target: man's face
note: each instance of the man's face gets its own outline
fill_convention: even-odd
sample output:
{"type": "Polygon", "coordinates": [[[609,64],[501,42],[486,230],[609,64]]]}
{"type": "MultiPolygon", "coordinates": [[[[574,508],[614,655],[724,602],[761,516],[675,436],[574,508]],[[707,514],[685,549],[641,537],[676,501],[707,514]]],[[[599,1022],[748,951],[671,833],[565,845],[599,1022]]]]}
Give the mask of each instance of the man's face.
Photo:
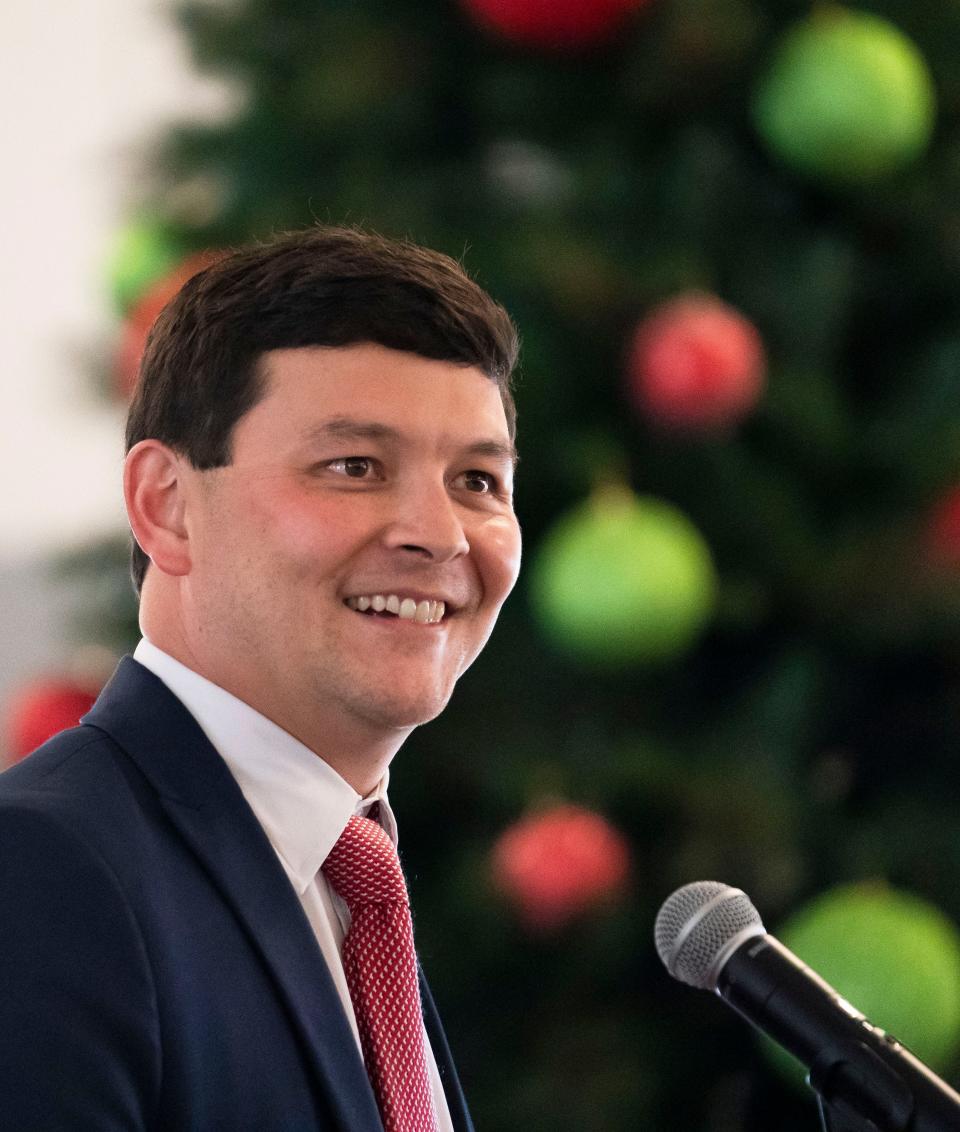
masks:
{"type": "Polygon", "coordinates": [[[183,580],[185,624],[200,670],[323,754],[317,736],[402,733],[440,713],[457,679],[480,652],[517,577],[521,537],[512,505],[512,450],[498,387],[480,371],[368,344],[340,348],[306,348],[275,351],[265,357],[266,394],[234,428],[231,465],[193,474],[189,519],[191,570],[183,580]]]}

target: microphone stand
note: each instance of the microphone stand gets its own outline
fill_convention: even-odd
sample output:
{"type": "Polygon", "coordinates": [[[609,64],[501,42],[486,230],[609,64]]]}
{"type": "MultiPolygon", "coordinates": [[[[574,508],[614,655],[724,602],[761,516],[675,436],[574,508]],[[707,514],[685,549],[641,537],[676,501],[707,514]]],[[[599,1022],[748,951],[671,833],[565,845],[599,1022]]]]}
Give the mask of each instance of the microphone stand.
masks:
{"type": "Polygon", "coordinates": [[[817,1104],[823,1132],[880,1132],[876,1125],[871,1121],[852,1112],[848,1109],[828,1104],[819,1093],[816,1093],[817,1104]]]}
{"type": "MultiPolygon", "coordinates": [[[[810,1067],[807,1083],[816,1095],[823,1132],[942,1132],[946,1129],[960,1130],[960,1118],[949,1089],[917,1061],[924,1075],[913,1086],[902,1076],[896,1063],[892,1064],[864,1044],[854,1039],[830,1045],[820,1051],[810,1067]],[[916,1088],[922,1088],[927,1078],[934,1086],[933,1099],[947,1106],[925,1115],[918,1114],[916,1088]]],[[[895,1040],[863,1020],[862,1025],[878,1034],[892,1046],[902,1049],[895,1040]]]]}

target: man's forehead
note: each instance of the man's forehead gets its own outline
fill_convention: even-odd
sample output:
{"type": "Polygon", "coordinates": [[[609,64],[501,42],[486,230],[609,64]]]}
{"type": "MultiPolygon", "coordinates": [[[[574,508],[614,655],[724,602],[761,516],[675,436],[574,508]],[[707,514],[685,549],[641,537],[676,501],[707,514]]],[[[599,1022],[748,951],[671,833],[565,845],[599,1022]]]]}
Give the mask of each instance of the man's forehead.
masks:
{"type": "Polygon", "coordinates": [[[445,360],[433,359],[367,342],[338,347],[314,346],[279,349],[265,353],[260,359],[261,401],[272,402],[273,409],[299,416],[303,428],[331,436],[335,432],[388,440],[388,431],[414,433],[419,425],[436,433],[440,428],[466,443],[489,443],[508,447],[510,459],[515,457],[502,394],[498,384],[478,367],[445,360]]]}

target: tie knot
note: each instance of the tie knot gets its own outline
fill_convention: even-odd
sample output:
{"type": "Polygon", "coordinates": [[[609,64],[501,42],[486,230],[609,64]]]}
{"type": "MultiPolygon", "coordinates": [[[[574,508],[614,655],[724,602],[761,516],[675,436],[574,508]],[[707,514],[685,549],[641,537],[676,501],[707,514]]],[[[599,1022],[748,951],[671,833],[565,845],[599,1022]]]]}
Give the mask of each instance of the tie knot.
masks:
{"type": "Polygon", "coordinates": [[[352,816],[343,832],[323,864],[322,871],[353,914],[354,907],[372,903],[396,902],[406,905],[408,901],[406,886],[394,844],[378,822],[359,816],[352,816]]]}

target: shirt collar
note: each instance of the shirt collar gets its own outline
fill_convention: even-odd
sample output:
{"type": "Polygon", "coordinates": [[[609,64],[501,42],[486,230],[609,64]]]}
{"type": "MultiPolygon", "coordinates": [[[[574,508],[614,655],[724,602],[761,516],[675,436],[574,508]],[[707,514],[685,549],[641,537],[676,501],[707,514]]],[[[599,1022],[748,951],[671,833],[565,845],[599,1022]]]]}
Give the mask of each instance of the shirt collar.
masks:
{"type": "Polygon", "coordinates": [[[379,802],[379,821],[393,841],[397,841],[396,822],[387,797],[388,771],[370,794],[362,798],[329,764],[283,729],[238,698],[165,653],[144,638],[135,649],[133,658],[154,673],[183,703],[227,765],[267,835],[297,892],[303,895],[353,814],[365,815],[374,804],[379,802]]]}

